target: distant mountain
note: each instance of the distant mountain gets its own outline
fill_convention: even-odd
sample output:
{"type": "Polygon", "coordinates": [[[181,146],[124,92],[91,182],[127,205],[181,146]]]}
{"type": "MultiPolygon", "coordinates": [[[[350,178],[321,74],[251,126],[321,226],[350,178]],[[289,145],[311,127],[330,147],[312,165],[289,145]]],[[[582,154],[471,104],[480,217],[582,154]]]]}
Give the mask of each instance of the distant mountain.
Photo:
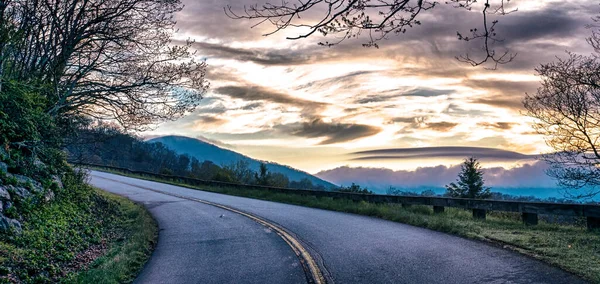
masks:
{"type": "Polygon", "coordinates": [[[278,172],[287,176],[292,181],[299,181],[304,178],[309,179],[314,185],[322,185],[327,188],[337,187],[331,183],[305,172],[283,165],[271,162],[257,160],[233,151],[219,147],[213,144],[189,137],[181,136],[164,136],[148,140],[148,142],[160,142],[170,149],[175,151],[179,154],[187,154],[196,158],[201,161],[207,160],[219,165],[227,165],[241,160],[248,161],[250,168],[257,172],[261,162],[266,163],[270,172],[278,172]]]}
{"type": "MultiPolygon", "coordinates": [[[[450,167],[441,165],[430,167],[420,167],[412,171],[400,170],[395,171],[387,168],[370,168],[362,167],[354,168],[346,166],[320,172],[315,175],[343,186],[347,186],[354,182],[377,193],[384,193],[391,187],[404,191],[420,193],[424,190],[432,190],[439,194],[445,191],[444,186],[455,181],[460,170],[460,165],[450,166],[450,167]]],[[[562,193],[558,189],[554,180],[544,173],[548,167],[544,161],[539,161],[532,164],[526,164],[512,168],[495,167],[483,169],[486,186],[492,186],[492,191],[518,196],[523,195],[533,195],[540,198],[561,197],[562,193]]]]}

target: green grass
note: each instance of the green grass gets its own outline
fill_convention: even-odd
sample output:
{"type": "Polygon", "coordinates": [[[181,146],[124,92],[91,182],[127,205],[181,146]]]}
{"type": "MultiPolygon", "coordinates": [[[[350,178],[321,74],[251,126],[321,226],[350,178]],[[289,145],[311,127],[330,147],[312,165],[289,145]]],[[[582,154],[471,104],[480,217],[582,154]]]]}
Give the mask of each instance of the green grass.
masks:
{"type": "Polygon", "coordinates": [[[0,283],[20,282],[25,283],[116,283],[131,282],[150,255],[156,235],[157,229],[155,222],[143,208],[124,198],[102,192],[89,186],[83,182],[83,177],[71,172],[63,180],[66,189],[56,191],[57,199],[50,203],[23,210],[23,233],[14,235],[0,235],[0,283]]]}
{"type": "Polygon", "coordinates": [[[272,201],[330,210],[370,216],[426,228],[477,240],[488,242],[513,250],[556,266],[579,276],[594,283],[600,283],[600,229],[592,232],[581,226],[575,226],[552,224],[541,221],[538,226],[526,226],[519,219],[518,214],[491,212],[485,221],[473,219],[470,211],[454,208],[447,208],[443,214],[434,214],[432,208],[427,206],[413,206],[405,208],[398,204],[375,204],[341,199],[323,198],[271,192],[267,190],[247,190],[236,188],[201,186],[197,187],[175,182],[113,172],[117,174],[172,184],[205,191],[272,201]]]}
{"type": "Polygon", "coordinates": [[[121,236],[112,243],[107,253],[95,260],[89,269],[76,274],[64,282],[83,283],[129,283],[133,281],[149,257],[152,252],[157,235],[157,226],[155,221],[142,206],[134,203],[125,198],[108,193],[98,191],[104,196],[112,202],[117,203],[120,209],[121,218],[119,228],[121,236]]]}

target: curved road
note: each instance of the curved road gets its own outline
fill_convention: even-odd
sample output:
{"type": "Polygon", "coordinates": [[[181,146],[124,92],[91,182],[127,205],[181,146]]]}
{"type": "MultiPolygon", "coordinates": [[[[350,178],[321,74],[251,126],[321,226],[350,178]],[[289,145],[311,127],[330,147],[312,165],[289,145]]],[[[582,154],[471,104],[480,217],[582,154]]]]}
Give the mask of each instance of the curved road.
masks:
{"type": "Polygon", "coordinates": [[[329,282],[342,283],[584,283],[582,280],[560,270],[524,256],[479,242],[412,226],[369,217],[207,192],[99,172],[91,172],[91,184],[104,190],[118,194],[145,205],[157,220],[160,229],[158,243],[155,251],[136,281],[138,283],[306,283],[307,279],[300,261],[292,249],[278,234],[246,217],[209,205],[157,192],[158,191],[217,203],[259,216],[284,228],[302,242],[317,262],[329,282]]]}

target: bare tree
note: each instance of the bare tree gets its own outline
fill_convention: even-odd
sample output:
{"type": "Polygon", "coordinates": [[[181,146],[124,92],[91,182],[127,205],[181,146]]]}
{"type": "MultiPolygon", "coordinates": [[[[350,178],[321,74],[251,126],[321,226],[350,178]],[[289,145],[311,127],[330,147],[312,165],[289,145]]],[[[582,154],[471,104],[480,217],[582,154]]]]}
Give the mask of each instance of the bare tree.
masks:
{"type": "Polygon", "coordinates": [[[536,94],[527,94],[524,103],[528,115],[536,119],[534,126],[537,132],[545,136],[547,144],[557,152],[542,155],[542,159],[549,163],[550,167],[547,173],[552,177],[557,179],[560,185],[566,189],[566,194],[573,198],[588,198],[600,194],[600,62],[598,56],[584,56],[568,53],[568,59],[560,59],[556,62],[541,65],[536,71],[542,79],[542,86],[538,89],[536,94]]]}
{"type": "MultiPolygon", "coordinates": [[[[333,42],[326,41],[318,44],[326,46],[333,46],[347,39],[359,37],[362,33],[366,33],[368,40],[363,46],[370,47],[378,47],[378,42],[392,34],[401,34],[406,32],[408,28],[422,24],[418,18],[419,14],[431,10],[439,3],[435,1],[417,0],[321,0],[284,1],[278,4],[272,4],[268,3],[260,6],[257,4],[244,8],[243,13],[235,12],[230,5],[225,8],[226,14],[235,19],[258,19],[256,26],[267,22],[274,26],[274,30],[264,35],[270,35],[291,27],[301,28],[306,31],[287,39],[294,40],[310,37],[315,34],[340,36],[333,42]],[[308,12],[322,13],[315,22],[311,16],[307,16],[308,12]]],[[[458,60],[476,66],[488,63],[491,69],[497,68],[498,64],[504,64],[510,62],[516,55],[507,51],[497,52],[492,45],[502,40],[497,37],[495,28],[498,21],[489,19],[490,15],[505,15],[517,10],[505,11],[505,5],[509,0],[498,0],[496,5],[492,6],[489,0],[485,0],[482,11],[483,21],[482,29],[472,28],[467,36],[457,32],[458,39],[465,41],[482,40],[483,56],[476,58],[468,54],[456,57],[458,60]]],[[[450,0],[446,2],[456,8],[471,10],[476,0],[450,0]]]]}
{"type": "Polygon", "coordinates": [[[183,7],[180,0],[0,0],[0,30],[2,38],[0,42],[0,84],[13,80],[30,86],[36,86],[47,100],[47,112],[54,117],[82,115],[98,119],[115,120],[126,128],[141,129],[159,121],[173,119],[195,109],[208,86],[205,80],[206,63],[194,61],[188,45],[176,46],[171,44],[175,23],[172,15],[183,7]]]}

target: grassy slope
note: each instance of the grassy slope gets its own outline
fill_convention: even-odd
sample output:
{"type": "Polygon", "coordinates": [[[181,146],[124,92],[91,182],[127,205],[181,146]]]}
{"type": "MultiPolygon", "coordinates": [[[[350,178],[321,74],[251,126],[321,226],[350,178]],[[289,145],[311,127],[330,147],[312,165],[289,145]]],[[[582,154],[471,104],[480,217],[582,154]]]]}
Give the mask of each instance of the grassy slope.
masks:
{"type": "Polygon", "coordinates": [[[69,176],[63,180],[66,189],[59,193],[56,201],[32,209],[24,215],[26,220],[23,224],[23,233],[16,236],[0,235],[0,282],[49,283],[61,282],[68,283],[119,283],[131,281],[148,258],[152,250],[157,231],[155,222],[143,208],[126,199],[95,190],[82,182],[80,177],[69,176]]]}
{"type": "MultiPolygon", "coordinates": [[[[413,225],[453,234],[468,238],[490,242],[544,261],[580,276],[594,283],[600,283],[600,231],[591,232],[582,226],[569,226],[546,223],[542,221],[536,226],[525,226],[519,219],[519,214],[499,213],[491,213],[485,221],[473,219],[470,212],[454,208],[446,208],[446,212],[442,214],[433,214],[432,208],[425,206],[415,206],[404,208],[397,204],[375,204],[364,202],[357,203],[349,200],[336,200],[328,198],[305,197],[297,195],[274,193],[267,190],[243,190],[232,188],[210,187],[205,186],[195,187],[168,181],[155,180],[160,182],[164,182],[200,190],[253,198],[358,214],[377,217],[384,219],[413,225]]],[[[141,179],[154,180],[146,177],[132,176],[141,179]]],[[[123,175],[124,173],[114,172],[123,175]]]]}
{"type": "Polygon", "coordinates": [[[111,243],[106,253],[102,256],[98,258],[91,264],[90,268],[73,275],[70,279],[65,279],[64,282],[85,283],[129,283],[133,281],[149,257],[153,249],[156,239],[158,231],[156,222],[142,206],[134,203],[127,199],[110,193],[102,192],[98,190],[99,194],[117,204],[120,209],[120,214],[121,218],[118,227],[121,235],[111,243]]]}

